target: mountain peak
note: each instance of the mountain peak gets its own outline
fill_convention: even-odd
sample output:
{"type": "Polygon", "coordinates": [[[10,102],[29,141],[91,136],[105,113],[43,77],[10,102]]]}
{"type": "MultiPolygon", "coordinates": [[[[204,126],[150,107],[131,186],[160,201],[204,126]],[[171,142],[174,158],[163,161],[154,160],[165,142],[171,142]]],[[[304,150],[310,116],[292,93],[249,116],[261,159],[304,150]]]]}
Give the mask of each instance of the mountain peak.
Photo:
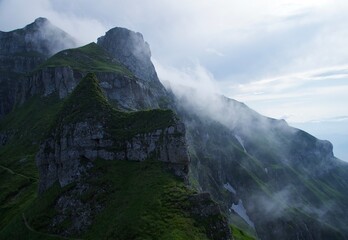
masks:
{"type": "Polygon", "coordinates": [[[8,32],[1,32],[0,37],[0,53],[4,55],[18,54],[29,53],[37,53],[44,57],[48,57],[62,50],[62,49],[71,48],[76,46],[76,42],[74,38],[64,31],[58,27],[52,24],[48,19],[40,17],[30,24],[26,25],[24,28],[18,29],[8,32]]]}
{"type": "Polygon", "coordinates": [[[48,27],[51,28],[58,28],[51,23],[47,18],[40,17],[33,20],[35,21],[25,26],[23,29],[24,30],[29,32],[34,31],[34,32],[39,31],[48,27]]]}
{"type": "Polygon", "coordinates": [[[40,18],[36,18],[34,22],[35,24],[40,25],[48,23],[50,23],[48,19],[43,17],[38,17],[40,18]]]}
{"type": "Polygon", "coordinates": [[[135,76],[141,79],[148,81],[159,81],[154,67],[151,61],[151,53],[149,45],[144,39],[141,33],[136,32],[129,30],[125,28],[115,27],[106,32],[106,34],[98,39],[97,44],[102,47],[114,57],[118,61],[123,63],[129,70],[133,72],[135,76]]]}
{"type": "Polygon", "coordinates": [[[84,119],[91,118],[102,118],[106,114],[110,112],[112,108],[109,103],[102,91],[99,85],[96,75],[93,73],[88,73],[79,83],[75,89],[64,104],[62,112],[63,121],[67,120],[72,121],[78,120],[84,118],[84,119]],[[68,118],[65,117],[68,116],[68,118]]]}

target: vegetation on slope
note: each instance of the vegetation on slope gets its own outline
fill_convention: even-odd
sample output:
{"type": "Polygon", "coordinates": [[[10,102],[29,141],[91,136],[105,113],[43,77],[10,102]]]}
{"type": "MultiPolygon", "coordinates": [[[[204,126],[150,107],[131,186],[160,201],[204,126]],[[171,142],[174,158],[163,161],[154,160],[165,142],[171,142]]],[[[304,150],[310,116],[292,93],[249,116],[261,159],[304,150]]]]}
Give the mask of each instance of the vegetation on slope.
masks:
{"type": "MultiPolygon", "coordinates": [[[[0,238],[25,239],[60,239],[60,237],[49,232],[49,225],[56,212],[54,207],[59,196],[73,188],[74,183],[62,188],[57,184],[52,187],[42,196],[37,196],[37,172],[34,159],[40,141],[52,130],[58,128],[63,124],[68,124],[90,119],[104,121],[111,126],[110,133],[116,138],[128,137],[140,132],[146,132],[169,126],[176,121],[173,112],[168,110],[154,110],[135,112],[123,112],[113,109],[98,86],[98,82],[94,74],[88,74],[80,83],[73,93],[62,103],[54,96],[47,98],[35,97],[22,107],[17,109],[1,121],[2,130],[9,129],[14,129],[22,134],[16,135],[10,143],[0,148],[0,153],[8,167],[16,170],[16,175],[5,169],[0,169],[7,181],[1,182],[8,191],[3,191],[1,206],[2,220],[0,238]],[[18,162],[23,156],[27,158],[28,166],[19,167],[18,162]],[[21,201],[17,200],[17,195],[21,195],[21,201]]],[[[100,159],[93,162],[94,167],[90,176],[85,182],[90,186],[88,191],[76,197],[85,202],[95,199],[103,205],[103,211],[97,215],[88,231],[76,237],[87,239],[201,239],[207,239],[206,226],[212,222],[221,218],[220,214],[203,220],[189,211],[196,206],[190,199],[195,192],[187,188],[182,180],[167,172],[165,164],[155,161],[136,162],[120,161],[107,161],[100,159]]],[[[67,220],[59,226],[63,229],[71,223],[67,220]]]]}
{"type": "Polygon", "coordinates": [[[133,74],[126,68],[119,63],[114,60],[107,52],[96,44],[92,42],[92,43],[85,45],[85,46],[73,49],[64,50],[54,55],[41,65],[37,68],[40,69],[47,67],[69,66],[74,69],[84,72],[113,72],[123,74],[127,76],[132,76],[133,74]]]}
{"type": "MultiPolygon", "coordinates": [[[[89,230],[81,236],[75,236],[85,239],[184,239],[206,239],[204,226],[189,215],[190,204],[188,197],[194,193],[186,188],[182,180],[176,179],[172,174],[165,172],[161,162],[153,162],[107,161],[99,159],[95,163],[93,171],[98,177],[92,178],[86,182],[92,186],[88,192],[79,196],[83,201],[87,201],[91,198],[96,198],[105,205],[105,209],[96,217],[95,222],[89,230]],[[99,191],[102,187],[104,192],[99,191]]],[[[58,189],[57,185],[36,201],[26,213],[29,223],[33,228],[39,231],[45,232],[48,228],[46,220],[52,218],[55,214],[54,207],[55,199],[67,189],[58,189]]]]}
{"type": "Polygon", "coordinates": [[[25,104],[9,114],[5,118],[0,121],[0,132],[8,134],[9,142],[5,145],[0,147],[0,231],[17,215],[21,213],[32,201],[36,196],[37,189],[38,173],[35,164],[35,155],[38,150],[38,145],[40,141],[44,136],[56,114],[57,110],[60,106],[60,102],[56,96],[51,96],[46,98],[35,97],[25,104]]]}
{"type": "Polygon", "coordinates": [[[233,225],[229,226],[231,227],[232,237],[233,235],[234,240],[255,240],[255,238],[251,236],[242,230],[237,227],[233,225]]]}
{"type": "Polygon", "coordinates": [[[170,110],[154,109],[142,111],[130,112],[125,112],[114,109],[108,101],[99,86],[99,84],[95,74],[87,74],[80,82],[74,91],[65,101],[56,123],[53,127],[54,130],[66,124],[75,123],[87,120],[101,122],[106,124],[111,135],[112,136],[117,136],[118,139],[126,139],[140,133],[145,133],[168,127],[175,123],[176,115],[170,110]]]}

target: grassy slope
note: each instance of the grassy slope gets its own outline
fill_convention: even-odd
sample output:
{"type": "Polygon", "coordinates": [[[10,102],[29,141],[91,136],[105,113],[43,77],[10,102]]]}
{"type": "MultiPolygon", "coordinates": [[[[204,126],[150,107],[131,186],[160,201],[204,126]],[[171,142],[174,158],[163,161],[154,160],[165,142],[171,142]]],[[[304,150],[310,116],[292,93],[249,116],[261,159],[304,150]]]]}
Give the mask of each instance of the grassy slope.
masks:
{"type": "Polygon", "coordinates": [[[0,130],[15,131],[14,138],[6,145],[0,148],[0,217],[0,230],[4,228],[10,221],[27,207],[36,196],[37,188],[37,183],[38,173],[35,164],[35,155],[38,149],[38,143],[50,125],[60,104],[55,95],[47,98],[42,98],[36,97],[32,99],[27,103],[2,119],[0,123],[0,130]]]}
{"type": "Polygon", "coordinates": [[[237,227],[233,225],[231,225],[231,230],[234,240],[255,240],[255,238],[251,236],[242,230],[237,227]]]}
{"type": "Polygon", "coordinates": [[[69,66],[74,69],[84,72],[114,72],[122,74],[128,76],[134,76],[131,72],[123,66],[114,61],[110,55],[95,43],[91,43],[79,48],[64,50],[56,54],[49,59],[44,63],[37,68],[40,69],[47,67],[69,66]]]}
{"type": "MultiPolygon", "coordinates": [[[[91,179],[88,183],[93,186],[89,192],[79,197],[84,200],[97,197],[102,200],[106,207],[95,219],[95,223],[84,235],[78,237],[84,239],[133,239],[170,240],[191,239],[202,240],[207,239],[203,223],[196,220],[188,215],[187,211],[190,207],[189,197],[193,192],[187,188],[181,180],[177,179],[171,174],[163,170],[161,162],[144,162],[114,161],[96,160],[94,169],[95,173],[103,173],[101,178],[91,179]],[[100,186],[109,186],[106,193],[97,193],[100,186]]],[[[18,216],[0,235],[0,237],[16,239],[22,239],[25,235],[26,239],[60,239],[45,233],[45,220],[55,215],[53,207],[55,199],[67,189],[61,189],[56,185],[42,196],[36,199],[25,212],[29,225],[39,232],[33,232],[27,229],[23,222],[22,218],[18,216]]]]}

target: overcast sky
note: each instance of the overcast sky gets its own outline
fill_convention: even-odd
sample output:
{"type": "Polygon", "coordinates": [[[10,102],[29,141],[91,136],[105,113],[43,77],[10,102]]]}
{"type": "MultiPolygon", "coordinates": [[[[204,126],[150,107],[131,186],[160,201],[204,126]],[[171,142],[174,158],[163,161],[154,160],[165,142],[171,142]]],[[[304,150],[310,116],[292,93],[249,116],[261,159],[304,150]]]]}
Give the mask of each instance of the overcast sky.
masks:
{"type": "MultiPolygon", "coordinates": [[[[299,124],[319,137],[328,138],[335,143],[338,131],[348,138],[348,128],[341,129],[342,123],[348,124],[348,1],[344,0],[192,0],[130,0],[124,1],[112,0],[0,0],[0,30],[7,31],[24,26],[40,16],[47,17],[50,21],[77,38],[83,44],[94,41],[109,29],[116,26],[126,27],[142,33],[150,45],[155,65],[162,80],[176,81],[182,84],[195,84],[199,87],[212,89],[227,96],[244,102],[261,113],[276,118],[283,118],[294,125],[299,124]],[[334,132],[324,134],[320,122],[330,124],[340,122],[334,132]],[[201,76],[205,79],[203,84],[198,84],[201,76]],[[185,75],[184,81],[176,78],[185,75]]],[[[336,145],[344,145],[348,150],[348,141],[342,140],[336,145]]],[[[348,160],[348,152],[338,154],[348,160]]]]}

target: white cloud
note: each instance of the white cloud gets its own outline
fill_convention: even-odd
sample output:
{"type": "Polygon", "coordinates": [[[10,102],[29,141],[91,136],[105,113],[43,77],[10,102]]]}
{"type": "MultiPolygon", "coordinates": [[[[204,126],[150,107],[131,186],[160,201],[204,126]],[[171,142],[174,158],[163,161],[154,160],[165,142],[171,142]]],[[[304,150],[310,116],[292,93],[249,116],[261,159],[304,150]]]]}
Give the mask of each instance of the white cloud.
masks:
{"type": "Polygon", "coordinates": [[[38,17],[46,17],[55,25],[61,28],[73,36],[83,44],[95,41],[97,36],[103,35],[107,29],[97,18],[91,18],[87,16],[81,16],[77,13],[61,11],[57,11],[52,5],[52,1],[46,0],[36,0],[32,1],[16,0],[3,0],[0,4],[0,27],[2,31],[7,31],[23,27],[32,22],[38,17]]]}
{"type": "Polygon", "coordinates": [[[337,67],[322,69],[301,73],[294,74],[242,84],[234,85],[229,83],[225,84],[228,86],[224,92],[231,97],[244,102],[266,115],[271,116],[276,118],[280,118],[285,115],[289,115],[288,120],[292,122],[298,122],[309,121],[314,119],[325,118],[336,116],[348,115],[348,109],[346,105],[348,98],[347,94],[348,90],[348,66],[337,66],[337,67]]]}
{"type": "Polygon", "coordinates": [[[224,54],[213,48],[206,48],[205,50],[207,53],[221,57],[225,56],[224,55],[224,54]]]}

